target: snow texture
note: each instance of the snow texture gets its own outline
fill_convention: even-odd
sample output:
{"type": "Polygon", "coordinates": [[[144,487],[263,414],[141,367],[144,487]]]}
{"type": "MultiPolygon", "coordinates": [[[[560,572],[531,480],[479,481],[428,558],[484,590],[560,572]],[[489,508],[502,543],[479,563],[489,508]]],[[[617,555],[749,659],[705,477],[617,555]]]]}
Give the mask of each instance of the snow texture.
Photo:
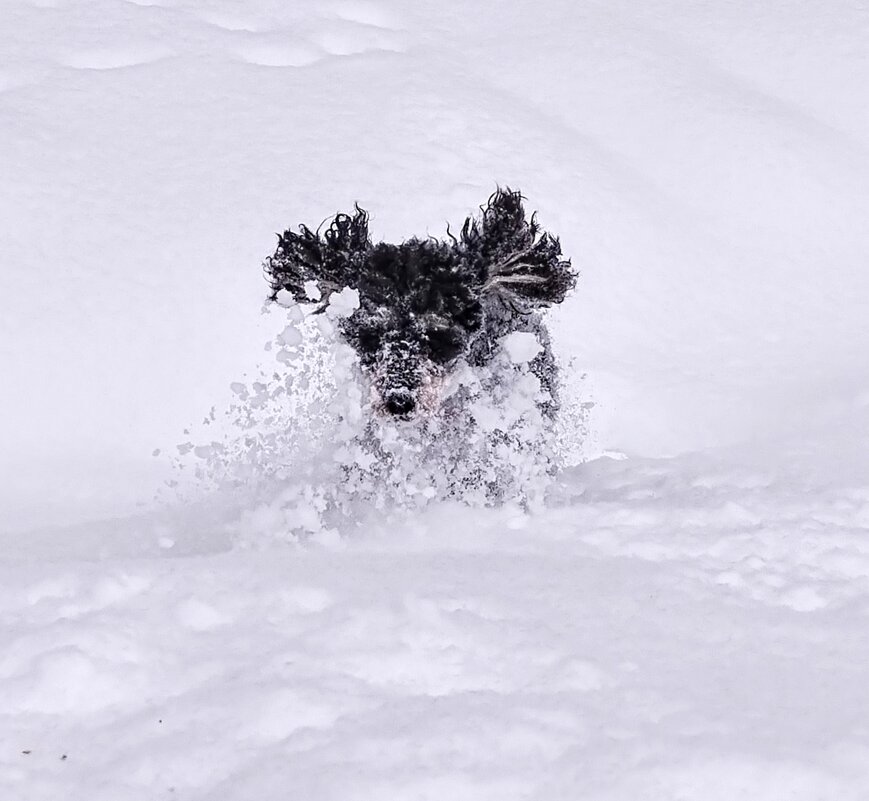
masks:
{"type": "Polygon", "coordinates": [[[864,801],[869,795],[869,372],[869,231],[869,13],[858,1],[688,3],[683,0],[477,3],[376,0],[3,0],[0,16],[0,799],[28,801],[533,799],[544,801],[864,801]],[[334,330],[358,300],[348,291],[315,317],[285,297],[260,314],[267,287],[258,270],[278,231],[361,205],[372,212],[372,234],[389,241],[446,233],[499,184],[520,187],[582,274],[576,292],[547,318],[562,368],[562,416],[554,430],[539,418],[528,362],[540,345],[528,333],[508,337],[490,371],[459,369],[449,387],[464,414],[410,425],[369,417],[354,355],[334,330]]]}

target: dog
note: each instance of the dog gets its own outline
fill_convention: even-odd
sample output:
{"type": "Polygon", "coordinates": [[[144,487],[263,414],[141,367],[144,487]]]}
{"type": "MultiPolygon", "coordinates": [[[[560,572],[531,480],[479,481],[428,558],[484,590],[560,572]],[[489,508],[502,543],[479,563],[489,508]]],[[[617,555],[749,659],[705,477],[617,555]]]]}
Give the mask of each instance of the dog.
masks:
{"type": "Polygon", "coordinates": [[[541,230],[535,214],[527,219],[521,192],[498,188],[480,209],[480,216],[467,218],[457,238],[447,229],[447,239],[412,238],[399,244],[373,243],[369,234],[369,214],[356,204],[354,214],[337,214],[325,230],[312,230],[304,225],[279,235],[277,249],[262,265],[271,290],[270,301],[290,298],[297,303],[318,303],[317,312],[325,311],[333,295],[347,288],[358,291],[359,307],[340,321],[340,335],[354,349],[371,389],[373,409],[379,414],[407,420],[443,409],[445,379],[463,363],[473,369],[488,365],[502,348],[506,337],[515,332],[532,333],[541,347],[529,362],[530,372],[540,380],[540,409],[551,419],[558,410],[558,387],[556,363],[542,316],[544,310],[563,301],[578,277],[569,260],[562,257],[559,239],[541,230]]]}

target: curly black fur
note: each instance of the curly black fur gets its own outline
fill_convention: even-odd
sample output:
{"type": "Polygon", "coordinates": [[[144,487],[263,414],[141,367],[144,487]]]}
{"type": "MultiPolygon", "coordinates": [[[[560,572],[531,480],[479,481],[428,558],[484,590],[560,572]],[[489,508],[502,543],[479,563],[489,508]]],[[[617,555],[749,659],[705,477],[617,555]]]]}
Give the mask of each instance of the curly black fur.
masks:
{"type": "Polygon", "coordinates": [[[539,313],[546,307],[562,302],[577,280],[569,260],[562,259],[559,239],[541,231],[534,214],[527,220],[520,191],[498,189],[481,208],[481,217],[466,219],[458,239],[448,232],[448,240],[412,238],[400,244],[371,243],[367,213],[356,205],[354,215],[338,214],[323,233],[300,225],[298,233],[288,230],[280,236],[276,252],[265,260],[264,269],[271,288],[270,300],[287,291],[297,303],[310,303],[314,298],[324,310],[332,294],[348,287],[359,291],[360,307],[340,324],[343,337],[354,347],[373,380],[385,411],[404,417],[413,413],[434,376],[445,371],[463,355],[470,364],[484,364],[495,351],[500,338],[517,329],[536,333],[545,349],[531,364],[550,396],[548,412],[555,409],[555,363],[539,313]]]}

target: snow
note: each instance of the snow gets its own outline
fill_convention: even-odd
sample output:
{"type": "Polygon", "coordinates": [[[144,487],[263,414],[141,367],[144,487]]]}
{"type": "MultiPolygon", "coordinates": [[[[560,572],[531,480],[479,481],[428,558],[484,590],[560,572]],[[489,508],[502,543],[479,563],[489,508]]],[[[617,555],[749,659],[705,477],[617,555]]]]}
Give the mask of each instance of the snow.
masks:
{"type": "MultiPolygon", "coordinates": [[[[869,205],[869,13],[857,2],[495,2],[136,0],[5,0],[0,7],[0,684],[0,798],[16,801],[179,799],[587,799],[595,801],[863,801],[869,794],[869,540],[869,282],[865,210],[869,205]],[[514,393],[476,411],[491,427],[508,418],[524,432],[523,448],[491,455],[494,468],[515,481],[517,496],[494,508],[443,499],[438,469],[449,446],[424,463],[412,432],[388,431],[395,467],[383,486],[341,484],[340,466],[367,457],[356,445],[363,395],[352,379],[352,354],[334,344],[335,321],[359,302],[352,291],[333,296],[330,314],[308,317],[286,297],[264,314],[261,262],[283,229],[363,205],[377,237],[440,236],[486,199],[497,183],[520,188],[582,272],[576,293],[549,318],[564,371],[565,418],[555,436],[562,469],[550,477],[528,449],[535,385],[521,367],[540,345],[519,334],[505,344],[506,359],[519,364],[514,393]],[[208,494],[197,488],[220,475],[233,478],[208,494]],[[337,498],[348,514],[327,520],[324,511],[337,498]]],[[[479,380],[469,369],[449,389],[479,380]]]]}
{"type": "Polygon", "coordinates": [[[502,344],[512,361],[517,364],[530,362],[543,348],[535,335],[529,332],[516,331],[509,334],[503,338],[502,344]]]}

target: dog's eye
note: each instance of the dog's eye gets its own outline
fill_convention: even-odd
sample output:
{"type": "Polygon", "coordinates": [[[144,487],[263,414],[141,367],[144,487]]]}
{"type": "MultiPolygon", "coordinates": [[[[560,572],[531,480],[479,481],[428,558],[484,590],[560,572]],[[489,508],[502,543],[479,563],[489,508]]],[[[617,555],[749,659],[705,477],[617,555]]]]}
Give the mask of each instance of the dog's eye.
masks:
{"type": "Polygon", "coordinates": [[[377,350],[381,343],[382,333],[379,329],[373,328],[361,328],[357,330],[356,338],[361,349],[372,352],[377,350]]]}
{"type": "Polygon", "coordinates": [[[449,361],[457,357],[463,348],[464,342],[460,333],[453,329],[449,328],[430,329],[427,333],[427,337],[430,355],[435,361],[449,361]]]}

